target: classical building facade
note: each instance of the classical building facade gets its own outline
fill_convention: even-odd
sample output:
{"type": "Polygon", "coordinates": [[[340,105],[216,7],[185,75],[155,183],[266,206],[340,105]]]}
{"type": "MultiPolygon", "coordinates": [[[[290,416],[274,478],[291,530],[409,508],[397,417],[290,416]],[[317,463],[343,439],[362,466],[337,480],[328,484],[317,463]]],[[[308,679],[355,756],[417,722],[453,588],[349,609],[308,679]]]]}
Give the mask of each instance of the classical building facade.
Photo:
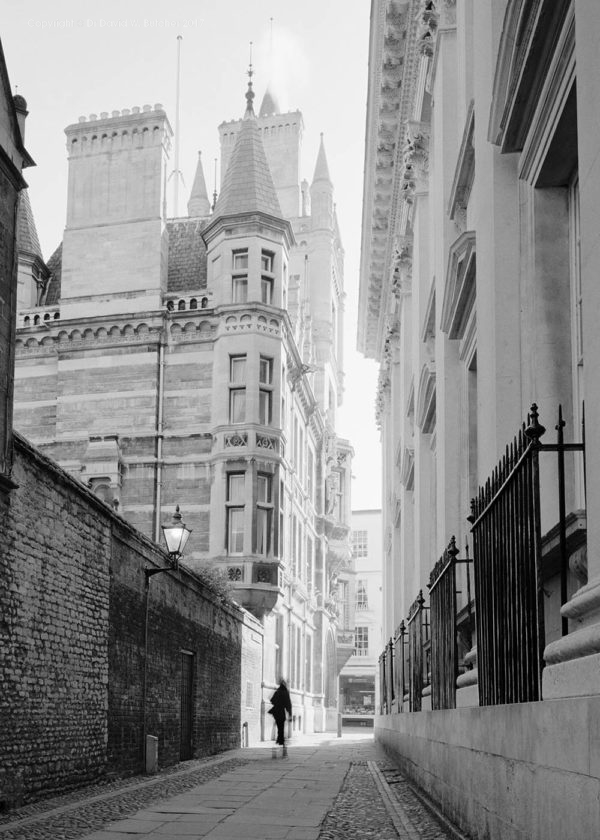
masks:
{"type": "Polygon", "coordinates": [[[343,726],[372,726],[378,702],[378,657],[384,644],[383,632],[382,593],[382,539],[381,510],[353,510],[351,521],[351,540],[354,569],[354,652],[340,673],[340,708],[343,726]]]}
{"type": "Polygon", "coordinates": [[[383,444],[384,636],[393,640],[381,654],[382,701],[375,729],[454,818],[476,837],[588,837],[598,832],[599,752],[590,735],[590,717],[599,713],[600,554],[597,509],[600,478],[596,445],[600,394],[595,368],[600,352],[597,327],[599,248],[597,234],[599,164],[598,99],[600,8],[590,0],[559,0],[372,0],[358,343],[362,353],[381,362],[377,409],[383,444]],[[585,805],[573,810],[562,783],[586,786],[585,805]],[[473,801],[468,756],[481,758],[478,796],[473,801]],[[495,798],[492,774],[510,772],[506,796],[495,798]],[[491,732],[503,733],[504,745],[495,742],[491,732]],[[544,744],[543,757],[531,744],[544,744]]]}
{"type": "MultiPolygon", "coordinates": [[[[18,325],[15,424],[37,446],[92,489],[146,535],[159,541],[160,525],[179,504],[191,533],[185,562],[220,569],[234,586],[233,596],[264,623],[262,726],[265,733],[265,703],[281,675],[291,686],[295,728],[306,731],[334,726],[337,709],[337,674],[352,650],[351,640],[338,632],[338,584],[350,575],[350,445],[335,435],[335,414],[342,396],[343,253],[323,143],[310,186],[299,178],[302,114],[281,114],[268,93],[257,118],[250,81],[244,119],[220,126],[223,180],[218,200],[210,206],[200,159],[185,217],[166,218],[165,175],[173,137],[167,116],[160,105],[84,117],[66,129],[69,170],[67,218],[63,242],[45,265],[38,247],[20,248],[20,308],[18,325]]],[[[33,219],[24,201],[20,209],[29,242],[35,242],[33,219]]]]}

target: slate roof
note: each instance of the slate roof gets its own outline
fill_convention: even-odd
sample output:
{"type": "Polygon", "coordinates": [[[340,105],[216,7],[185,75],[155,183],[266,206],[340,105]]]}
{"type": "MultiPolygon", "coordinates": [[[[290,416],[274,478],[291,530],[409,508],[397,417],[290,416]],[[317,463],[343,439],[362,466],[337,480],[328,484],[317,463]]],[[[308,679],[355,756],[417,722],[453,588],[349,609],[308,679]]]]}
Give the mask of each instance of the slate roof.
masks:
{"type": "Polygon", "coordinates": [[[244,116],[227,169],[220,194],[215,209],[213,218],[249,212],[261,212],[279,218],[283,218],[272,176],[267,161],[256,118],[249,100],[249,106],[244,116]]]}
{"type": "Polygon", "coordinates": [[[180,218],[167,222],[169,241],[167,291],[174,292],[202,289],[206,288],[207,278],[206,246],[201,236],[201,232],[211,219],[190,219],[180,218]]]}
{"type": "Polygon", "coordinates": [[[62,243],[60,243],[48,261],[47,266],[50,273],[45,301],[45,305],[49,306],[58,304],[60,300],[61,294],[62,255],[62,243]]]}
{"type": "MultiPolygon", "coordinates": [[[[167,287],[167,292],[173,293],[206,288],[207,274],[206,246],[201,236],[201,231],[211,219],[181,218],[167,221],[169,241],[167,287]]],[[[45,304],[50,306],[58,304],[61,298],[62,242],[51,256],[47,264],[51,276],[49,281],[45,304]]]]}
{"type": "Polygon", "coordinates": [[[17,244],[19,250],[33,256],[38,257],[43,263],[43,258],[37,231],[30,202],[29,194],[27,189],[22,189],[19,195],[17,217],[17,244]]]}

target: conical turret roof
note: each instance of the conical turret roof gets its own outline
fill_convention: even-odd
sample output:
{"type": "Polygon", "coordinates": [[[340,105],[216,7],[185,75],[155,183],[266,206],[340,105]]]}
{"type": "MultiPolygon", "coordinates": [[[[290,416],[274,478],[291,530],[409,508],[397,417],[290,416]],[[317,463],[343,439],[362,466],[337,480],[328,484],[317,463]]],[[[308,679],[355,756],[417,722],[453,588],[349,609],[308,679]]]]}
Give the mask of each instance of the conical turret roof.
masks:
{"type": "Polygon", "coordinates": [[[267,87],[261,105],[259,113],[259,117],[269,116],[275,114],[280,113],[280,109],[277,100],[269,87],[267,87]]]}
{"type": "Polygon", "coordinates": [[[226,172],[221,192],[216,204],[213,218],[248,212],[260,212],[282,218],[282,213],[264,149],[252,103],[254,97],[251,81],[246,95],[247,107],[226,172]]]}
{"type": "Polygon", "coordinates": [[[320,134],[320,145],[313,178],[313,184],[317,181],[326,181],[331,183],[326,155],[324,146],[323,133],[320,134]]]}
{"type": "Polygon", "coordinates": [[[198,152],[198,162],[195,176],[187,207],[189,216],[209,216],[211,207],[208,196],[201,158],[201,152],[198,152]]]}
{"type": "Polygon", "coordinates": [[[17,240],[18,250],[33,256],[38,257],[43,263],[43,257],[31,206],[28,190],[23,188],[19,195],[18,204],[17,227],[17,240]]]}

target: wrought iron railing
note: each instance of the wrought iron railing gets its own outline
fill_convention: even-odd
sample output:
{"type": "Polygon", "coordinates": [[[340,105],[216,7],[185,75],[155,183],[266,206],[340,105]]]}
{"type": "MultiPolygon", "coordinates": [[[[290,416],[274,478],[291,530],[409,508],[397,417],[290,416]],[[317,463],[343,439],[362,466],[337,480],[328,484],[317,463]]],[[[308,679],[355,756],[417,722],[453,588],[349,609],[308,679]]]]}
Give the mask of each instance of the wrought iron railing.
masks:
{"type": "MultiPolygon", "coordinates": [[[[540,440],[545,431],[538,418],[537,406],[533,403],[528,419],[494,471],[471,504],[472,512],[469,518],[472,522],[478,654],[479,705],[488,705],[539,700],[541,696],[541,676],[545,643],[539,462],[540,452],[556,452],[558,456],[559,529],[561,554],[561,604],[566,602],[568,565],[566,532],[564,458],[565,451],[584,451],[584,444],[565,444],[563,434],[564,423],[560,407],[557,427],[557,444],[542,444],[540,440]]],[[[563,634],[569,629],[563,623],[563,634]]]]}
{"type": "Polygon", "coordinates": [[[471,610],[470,574],[468,552],[466,558],[462,560],[457,557],[459,553],[454,535],[447,548],[431,572],[429,585],[430,595],[431,649],[431,667],[432,709],[456,708],[456,685],[459,664],[457,630],[457,580],[456,569],[457,563],[466,563],[467,610],[471,610]]]}
{"type": "Polygon", "coordinates": [[[420,711],[422,707],[422,695],[424,686],[426,682],[426,658],[424,654],[424,644],[426,640],[425,600],[421,589],[419,594],[409,609],[408,618],[409,677],[409,711],[420,711]]]}
{"type": "MultiPolygon", "coordinates": [[[[541,675],[545,645],[540,483],[540,453],[557,453],[557,490],[559,521],[553,532],[557,532],[560,557],[561,605],[567,602],[568,552],[566,502],[565,453],[571,452],[583,454],[583,491],[585,495],[585,429],[582,425],[582,443],[565,443],[562,407],[558,411],[557,440],[554,444],[540,443],[545,430],[539,421],[537,406],[533,403],[526,423],[522,427],[491,476],[472,501],[470,521],[473,535],[473,559],[459,559],[454,537],[430,574],[430,607],[425,607],[422,590],[409,609],[406,625],[403,620],[380,657],[381,708],[390,714],[395,697],[398,711],[402,709],[404,696],[408,693],[409,711],[421,711],[424,685],[430,668],[432,709],[455,708],[459,662],[457,639],[469,649],[471,643],[472,611],[474,607],[477,639],[477,668],[480,705],[533,701],[541,698],[541,675]],[[459,627],[456,565],[466,562],[466,612],[459,627]],[[474,571],[474,603],[471,597],[470,561],[474,571]],[[426,615],[430,609],[431,639],[426,615]]],[[[563,618],[562,633],[568,633],[567,622],[563,618]]]]}

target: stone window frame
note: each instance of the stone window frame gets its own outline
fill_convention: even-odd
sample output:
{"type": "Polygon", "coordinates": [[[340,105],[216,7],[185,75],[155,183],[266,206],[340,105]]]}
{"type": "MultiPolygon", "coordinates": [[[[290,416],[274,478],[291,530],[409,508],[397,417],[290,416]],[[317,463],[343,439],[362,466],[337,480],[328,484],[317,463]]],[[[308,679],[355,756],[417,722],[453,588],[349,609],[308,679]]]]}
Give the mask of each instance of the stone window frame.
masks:
{"type": "Polygon", "coordinates": [[[229,555],[234,556],[239,556],[244,554],[245,520],[245,500],[246,472],[238,470],[231,470],[226,473],[226,550],[229,555]],[[242,537],[242,543],[241,550],[233,550],[232,545],[234,541],[232,529],[233,517],[234,513],[240,513],[242,525],[241,533],[242,537]],[[243,488],[239,498],[237,498],[237,494],[233,493],[232,479],[243,477],[243,488]]]}

